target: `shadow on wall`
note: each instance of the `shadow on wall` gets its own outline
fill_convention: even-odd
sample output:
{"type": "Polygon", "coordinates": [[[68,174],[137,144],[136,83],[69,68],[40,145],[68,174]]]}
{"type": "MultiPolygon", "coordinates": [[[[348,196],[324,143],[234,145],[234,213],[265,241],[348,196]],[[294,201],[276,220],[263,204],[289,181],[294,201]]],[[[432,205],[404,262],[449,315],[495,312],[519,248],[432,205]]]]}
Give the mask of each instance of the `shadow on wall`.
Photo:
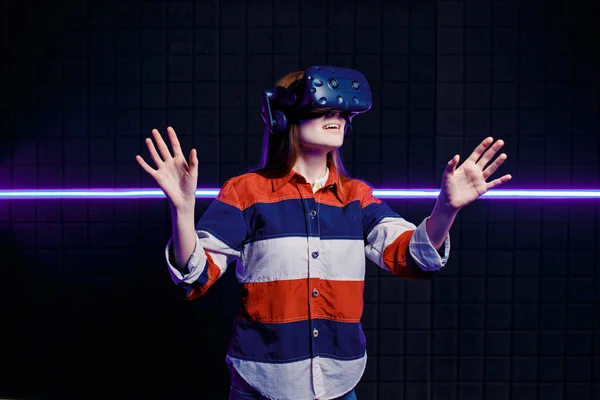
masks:
{"type": "MultiPolygon", "coordinates": [[[[1,122],[0,147],[0,164],[14,159],[14,151],[22,140],[27,144],[18,158],[27,164],[36,162],[36,145],[41,136],[59,137],[62,130],[63,100],[66,95],[63,83],[63,48],[65,41],[61,14],[66,5],[60,5],[61,1],[50,3],[26,2],[4,2],[2,6],[5,38],[2,42],[2,52],[4,61],[1,65],[0,82],[1,86],[0,103],[1,122]]],[[[5,187],[6,183],[1,181],[0,188],[5,187]]]]}
{"type": "Polygon", "coordinates": [[[151,253],[152,263],[136,256],[136,249],[131,249],[131,255],[122,260],[115,259],[113,266],[103,265],[104,271],[93,261],[92,252],[82,248],[80,258],[62,260],[60,248],[49,250],[33,248],[25,253],[23,243],[15,242],[22,234],[5,228],[0,234],[3,251],[0,273],[1,327],[0,397],[16,398],[71,399],[110,397],[186,399],[201,393],[211,398],[226,398],[229,382],[225,356],[230,338],[233,318],[237,308],[238,288],[233,265],[216,285],[199,300],[190,302],[183,300],[169,278],[162,258],[151,253]],[[142,266],[143,274],[133,274],[132,260],[142,266]],[[106,274],[106,268],[122,269],[123,274],[106,274]]]}
{"type": "Polygon", "coordinates": [[[0,322],[0,352],[2,360],[0,364],[0,396],[17,393],[20,384],[19,379],[19,370],[22,365],[24,322],[27,312],[27,298],[29,293],[25,281],[25,276],[22,272],[21,266],[27,267],[30,263],[23,254],[18,254],[15,243],[7,231],[0,231],[0,242],[2,250],[2,258],[0,270],[0,307],[2,311],[0,322]]]}

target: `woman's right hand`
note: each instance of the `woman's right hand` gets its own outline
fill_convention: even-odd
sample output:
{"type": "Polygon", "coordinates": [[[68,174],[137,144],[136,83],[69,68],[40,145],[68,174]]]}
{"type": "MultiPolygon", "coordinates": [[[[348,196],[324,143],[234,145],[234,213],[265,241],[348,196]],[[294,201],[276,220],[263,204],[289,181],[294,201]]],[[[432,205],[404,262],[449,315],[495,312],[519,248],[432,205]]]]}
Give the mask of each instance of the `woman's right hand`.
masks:
{"type": "Polygon", "coordinates": [[[173,127],[168,127],[167,131],[173,151],[173,157],[171,154],[167,145],[156,128],[152,130],[152,134],[160,152],[161,158],[158,153],[151,138],[146,138],[146,143],[151,157],[158,169],[153,169],[140,155],[136,155],[136,159],[143,169],[151,175],[157,182],[167,197],[173,207],[177,210],[189,212],[193,212],[195,203],[195,194],[197,186],[198,172],[198,160],[195,148],[190,151],[189,165],[182,152],[181,147],[173,127]]]}

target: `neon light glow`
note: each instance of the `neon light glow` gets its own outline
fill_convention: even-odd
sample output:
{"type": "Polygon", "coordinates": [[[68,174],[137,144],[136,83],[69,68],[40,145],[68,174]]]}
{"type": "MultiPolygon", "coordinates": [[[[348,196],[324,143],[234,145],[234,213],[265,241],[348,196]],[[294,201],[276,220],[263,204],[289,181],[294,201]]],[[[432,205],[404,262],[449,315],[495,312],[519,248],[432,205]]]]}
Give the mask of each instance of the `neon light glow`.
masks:
{"type": "MultiPolygon", "coordinates": [[[[0,190],[0,200],[33,199],[72,198],[81,198],[88,199],[95,198],[128,199],[155,198],[166,198],[162,190],[148,189],[65,189],[63,190],[0,190]]],[[[553,199],[566,198],[581,199],[585,198],[592,199],[600,199],[600,190],[574,190],[562,189],[560,190],[490,190],[480,197],[483,198],[534,199],[553,199]]],[[[437,198],[440,189],[410,189],[406,190],[400,189],[375,189],[373,193],[375,197],[396,199],[419,198],[437,198]]],[[[197,189],[196,198],[215,198],[219,192],[218,188],[197,189]]]]}

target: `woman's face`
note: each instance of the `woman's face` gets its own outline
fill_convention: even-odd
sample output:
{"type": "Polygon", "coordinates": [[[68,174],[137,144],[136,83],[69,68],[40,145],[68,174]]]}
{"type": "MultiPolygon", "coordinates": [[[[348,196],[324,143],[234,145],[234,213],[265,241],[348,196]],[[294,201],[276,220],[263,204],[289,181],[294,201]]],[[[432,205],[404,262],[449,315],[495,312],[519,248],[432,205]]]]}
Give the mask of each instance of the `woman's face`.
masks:
{"type": "Polygon", "coordinates": [[[340,116],[337,110],[313,119],[303,120],[299,120],[299,137],[302,148],[306,150],[321,150],[327,152],[340,147],[343,143],[346,120],[340,116]]]}

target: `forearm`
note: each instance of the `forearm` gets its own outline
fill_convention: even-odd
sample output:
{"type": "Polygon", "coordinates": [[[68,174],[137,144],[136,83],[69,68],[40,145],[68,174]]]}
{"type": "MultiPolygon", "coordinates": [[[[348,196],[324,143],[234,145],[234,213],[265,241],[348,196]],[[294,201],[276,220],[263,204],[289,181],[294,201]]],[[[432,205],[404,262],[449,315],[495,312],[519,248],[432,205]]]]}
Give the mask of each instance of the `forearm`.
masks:
{"type": "Polygon", "coordinates": [[[192,207],[185,210],[179,210],[171,207],[172,223],[173,224],[172,231],[173,240],[172,243],[173,253],[175,260],[175,267],[180,270],[183,270],[187,262],[195,249],[196,241],[196,236],[194,214],[194,208],[192,207]]]}
{"type": "Polygon", "coordinates": [[[426,227],[428,237],[433,247],[437,250],[439,250],[444,242],[456,217],[458,210],[456,210],[443,203],[439,198],[427,222],[426,227]]]}

